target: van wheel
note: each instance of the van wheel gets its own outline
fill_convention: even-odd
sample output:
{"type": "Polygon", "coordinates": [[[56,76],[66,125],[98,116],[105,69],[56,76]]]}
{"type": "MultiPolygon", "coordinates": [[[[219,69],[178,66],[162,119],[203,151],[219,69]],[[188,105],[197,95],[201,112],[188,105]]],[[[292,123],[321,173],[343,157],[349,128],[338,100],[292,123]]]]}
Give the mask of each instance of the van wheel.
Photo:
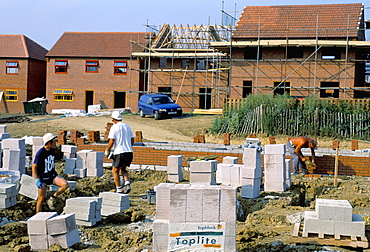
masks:
{"type": "Polygon", "coordinates": [[[144,112],[142,111],[144,110],[140,110],[140,117],[144,118],[145,116],[144,112]]]}
{"type": "Polygon", "coordinates": [[[155,120],[159,120],[160,118],[160,116],[158,112],[156,110],[154,113],[154,118],[155,120]]]}

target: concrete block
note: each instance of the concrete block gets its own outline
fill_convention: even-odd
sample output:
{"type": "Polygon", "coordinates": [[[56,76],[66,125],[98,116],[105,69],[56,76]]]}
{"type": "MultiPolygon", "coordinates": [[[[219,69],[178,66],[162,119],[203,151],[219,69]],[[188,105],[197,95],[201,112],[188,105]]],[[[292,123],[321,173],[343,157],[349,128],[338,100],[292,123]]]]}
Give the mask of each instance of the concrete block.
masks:
{"type": "Polygon", "coordinates": [[[67,233],[56,235],[48,235],[48,241],[49,245],[55,244],[59,244],[63,249],[68,248],[77,243],[80,241],[78,230],[77,228],[76,228],[71,231],[67,233]]]}
{"type": "Polygon", "coordinates": [[[220,198],[219,202],[220,202],[219,218],[219,222],[225,222],[234,221],[235,223],[236,217],[236,209],[237,187],[229,186],[220,186],[220,198]]]}
{"type": "Polygon", "coordinates": [[[302,236],[307,238],[309,233],[313,233],[315,234],[319,233],[319,222],[317,217],[317,213],[313,211],[305,211],[304,214],[304,223],[303,232],[302,236]]]}
{"type": "Polygon", "coordinates": [[[188,189],[190,185],[186,184],[177,184],[172,187],[171,186],[170,195],[170,211],[169,218],[170,222],[177,222],[181,223],[186,221],[186,209],[187,199],[187,189],[188,189]]]}
{"type": "Polygon", "coordinates": [[[69,145],[62,145],[61,147],[61,151],[64,153],[76,153],[77,151],[77,146],[69,145]]]}
{"type": "Polygon", "coordinates": [[[202,222],[219,222],[220,214],[220,196],[221,186],[206,186],[201,190],[203,194],[203,208],[202,215],[203,213],[202,222]]]}
{"type": "Polygon", "coordinates": [[[315,208],[318,215],[318,219],[323,220],[347,221],[352,221],[352,207],[348,201],[346,200],[323,199],[321,199],[317,198],[319,199],[316,199],[316,204],[315,208]]]}
{"type": "Polygon", "coordinates": [[[176,184],[172,183],[159,183],[161,184],[157,185],[155,190],[156,192],[156,220],[164,220],[169,221],[170,215],[170,194],[171,188],[176,184]]]}
{"type": "Polygon", "coordinates": [[[90,221],[91,219],[95,219],[95,208],[81,208],[70,206],[66,206],[63,208],[63,212],[66,214],[70,214],[74,213],[75,215],[76,220],[81,220],[90,221]]]}
{"type": "Polygon", "coordinates": [[[93,150],[85,149],[87,150],[81,150],[77,152],[76,151],[77,159],[85,161],[87,160],[87,153],[89,152],[93,152],[93,150]]]}
{"type": "Polygon", "coordinates": [[[266,164],[285,164],[285,155],[277,155],[265,154],[264,157],[264,164],[266,167],[266,164]]]}
{"type": "Polygon", "coordinates": [[[283,171],[276,172],[274,171],[266,170],[265,175],[265,184],[266,182],[281,183],[285,183],[286,178],[285,177],[285,172],[283,171]]]}
{"type": "Polygon", "coordinates": [[[4,194],[8,197],[15,196],[17,193],[17,188],[16,184],[12,184],[0,183],[0,194],[4,194]]]}
{"type": "Polygon", "coordinates": [[[0,133],[0,140],[2,140],[10,138],[10,133],[0,133]]]}
{"type": "Polygon", "coordinates": [[[2,148],[5,149],[21,149],[26,147],[25,140],[26,139],[14,138],[8,138],[3,140],[2,141],[2,148]]]}
{"type": "Polygon", "coordinates": [[[183,181],[183,174],[182,172],[179,174],[168,174],[168,181],[173,182],[179,182],[183,181]]]}
{"type": "Polygon", "coordinates": [[[345,221],[335,221],[335,234],[338,235],[350,236],[365,237],[365,223],[361,215],[357,214],[352,214],[352,220],[351,222],[345,221]]]}
{"type": "Polygon", "coordinates": [[[229,156],[225,156],[223,159],[222,163],[229,164],[238,164],[238,157],[229,156]]]}
{"type": "Polygon", "coordinates": [[[200,161],[191,161],[190,164],[190,172],[193,173],[203,173],[207,172],[212,173],[210,172],[215,172],[216,170],[217,161],[213,160],[208,161],[202,160],[200,161]]]}
{"type": "Polygon", "coordinates": [[[170,174],[178,174],[182,173],[182,155],[171,155],[167,157],[167,173],[170,174]]]}
{"type": "Polygon", "coordinates": [[[101,215],[103,216],[107,216],[113,214],[122,212],[127,209],[129,209],[129,207],[124,208],[120,206],[105,205],[104,202],[101,209],[101,215]]]}
{"type": "Polygon", "coordinates": [[[169,228],[169,222],[166,220],[154,220],[153,225],[153,251],[168,251],[168,246],[169,228]]]}
{"type": "MultiPolygon", "coordinates": [[[[241,193],[241,197],[244,198],[256,198],[260,196],[260,189],[261,183],[256,183],[253,185],[244,185],[240,188],[242,189],[241,193]]],[[[255,180],[260,182],[262,181],[260,180],[255,180]]]]}
{"type": "Polygon", "coordinates": [[[285,182],[273,182],[265,181],[264,186],[264,190],[267,192],[284,192],[285,190],[285,182]]]}
{"type": "Polygon", "coordinates": [[[65,168],[67,167],[72,168],[74,168],[72,169],[76,168],[76,164],[77,158],[69,158],[65,159],[65,168]]]}
{"type": "Polygon", "coordinates": [[[200,185],[191,185],[186,191],[187,195],[186,196],[186,210],[185,221],[186,223],[195,222],[202,222],[203,214],[203,188],[206,186],[200,185]]]}
{"type": "Polygon", "coordinates": [[[87,169],[85,168],[75,168],[74,170],[74,174],[78,175],[76,176],[80,178],[85,178],[87,173],[87,169]]]}
{"type": "Polygon", "coordinates": [[[30,234],[29,237],[29,243],[31,247],[32,250],[45,250],[49,248],[48,237],[49,236],[45,234],[43,235],[36,235],[30,234]]]}
{"type": "Polygon", "coordinates": [[[106,200],[117,201],[119,202],[124,201],[129,201],[129,197],[131,197],[127,194],[125,194],[110,192],[100,192],[98,196],[102,198],[102,203],[104,206],[106,200]]]}
{"type": "Polygon", "coordinates": [[[29,175],[23,174],[21,177],[20,185],[21,183],[21,185],[18,193],[22,195],[26,196],[32,199],[37,200],[38,194],[38,188],[37,188],[35,179],[29,175]]]}
{"type": "Polygon", "coordinates": [[[285,167],[285,163],[281,163],[279,164],[275,163],[275,164],[268,163],[264,165],[264,169],[265,173],[270,172],[280,172],[285,173],[286,168],[285,167]]]}
{"type": "Polygon", "coordinates": [[[281,155],[285,155],[286,151],[286,145],[284,144],[268,144],[264,146],[265,148],[265,154],[281,155]]]}
{"type": "Polygon", "coordinates": [[[86,176],[89,177],[93,177],[97,176],[100,177],[104,175],[104,170],[102,166],[101,168],[91,169],[86,169],[86,176]]]}
{"type": "Polygon", "coordinates": [[[87,152],[87,160],[103,160],[104,156],[104,153],[102,152],[93,151],[91,152],[87,152]]]}
{"type": "Polygon", "coordinates": [[[88,221],[84,220],[81,220],[77,219],[76,221],[76,225],[81,226],[86,226],[91,227],[96,225],[97,221],[96,219],[92,219],[88,221]]]}
{"type": "Polygon", "coordinates": [[[242,176],[244,178],[256,179],[257,178],[262,178],[262,167],[256,168],[246,168],[243,166],[241,170],[242,176]]]}
{"type": "Polygon", "coordinates": [[[27,220],[27,226],[28,234],[31,235],[47,235],[47,220],[57,216],[57,212],[39,212],[27,220]]]}
{"type": "Polygon", "coordinates": [[[68,214],[56,216],[51,218],[47,220],[47,234],[52,235],[57,235],[67,233],[71,231],[76,228],[76,222],[75,213],[70,213],[72,214],[68,214]]]}
{"type": "Polygon", "coordinates": [[[6,133],[7,125],[0,125],[0,133],[6,133]]]}
{"type": "Polygon", "coordinates": [[[230,167],[230,185],[233,186],[237,186],[237,187],[242,185],[242,171],[243,165],[233,164],[230,167]]]}
{"type": "Polygon", "coordinates": [[[195,173],[191,172],[190,175],[190,184],[195,184],[212,185],[216,185],[215,175],[214,172],[207,173],[203,173],[197,172],[195,173]]]}

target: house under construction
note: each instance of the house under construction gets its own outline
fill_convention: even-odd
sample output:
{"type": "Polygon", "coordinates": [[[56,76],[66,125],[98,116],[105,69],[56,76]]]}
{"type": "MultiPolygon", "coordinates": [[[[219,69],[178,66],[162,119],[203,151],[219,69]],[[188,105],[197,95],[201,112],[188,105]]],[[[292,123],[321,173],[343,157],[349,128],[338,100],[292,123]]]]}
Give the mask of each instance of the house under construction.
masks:
{"type": "Polygon", "coordinates": [[[153,93],[159,92],[168,94],[188,112],[198,108],[208,109],[213,108],[221,108],[225,98],[243,98],[250,94],[268,93],[279,94],[285,93],[297,97],[316,95],[323,98],[370,98],[370,85],[368,81],[370,74],[370,43],[365,38],[364,6],[360,3],[350,4],[264,6],[246,6],[235,27],[213,26],[174,26],[164,25],[145,52],[133,53],[132,56],[138,57],[144,61],[140,70],[146,77],[144,92],[153,93]]]}

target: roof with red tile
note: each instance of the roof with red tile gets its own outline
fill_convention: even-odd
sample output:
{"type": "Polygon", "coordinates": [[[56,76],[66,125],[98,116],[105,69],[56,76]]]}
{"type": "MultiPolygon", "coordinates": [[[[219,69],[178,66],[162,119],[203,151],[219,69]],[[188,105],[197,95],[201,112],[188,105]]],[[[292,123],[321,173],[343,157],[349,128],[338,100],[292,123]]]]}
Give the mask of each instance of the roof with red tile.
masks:
{"type": "Polygon", "coordinates": [[[328,38],[331,39],[335,38],[346,39],[347,37],[351,39],[363,39],[362,36],[363,31],[358,30],[363,28],[363,11],[364,5],[361,3],[354,3],[350,4],[333,4],[311,5],[297,5],[275,6],[245,6],[233,34],[233,39],[252,39],[303,38],[316,38],[316,33],[319,38],[324,39],[328,38]]]}
{"type": "Polygon", "coordinates": [[[0,58],[28,58],[40,60],[45,61],[45,56],[48,50],[43,47],[27,37],[23,35],[0,35],[0,58]]]}
{"type": "Polygon", "coordinates": [[[111,58],[130,57],[132,51],[142,51],[145,49],[141,45],[145,46],[148,40],[146,37],[151,33],[141,32],[65,32],[54,45],[50,50],[46,57],[87,57],[102,58],[106,57],[111,58]],[[132,40],[135,43],[131,43],[132,40]]]}

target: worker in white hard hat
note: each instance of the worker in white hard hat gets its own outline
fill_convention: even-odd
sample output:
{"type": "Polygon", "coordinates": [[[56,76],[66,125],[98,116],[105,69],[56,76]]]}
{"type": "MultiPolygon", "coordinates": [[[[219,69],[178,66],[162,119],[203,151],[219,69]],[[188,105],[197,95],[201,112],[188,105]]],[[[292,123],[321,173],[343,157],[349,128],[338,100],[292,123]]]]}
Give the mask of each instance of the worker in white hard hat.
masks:
{"type": "Polygon", "coordinates": [[[46,201],[51,211],[55,211],[56,198],[66,190],[69,186],[67,182],[64,178],[57,174],[55,170],[55,149],[57,138],[54,134],[50,133],[46,133],[43,137],[44,146],[38,150],[35,156],[32,167],[32,175],[36,180],[36,185],[38,188],[38,196],[36,206],[36,213],[41,212],[42,210],[42,205],[46,198],[47,186],[53,184],[59,186],[59,189],[46,201]]]}
{"type": "Polygon", "coordinates": [[[112,171],[116,188],[116,193],[129,193],[131,189],[130,183],[128,175],[127,169],[130,165],[133,159],[133,149],[134,139],[131,128],[126,124],[122,122],[122,117],[120,111],[113,111],[112,115],[111,115],[113,123],[108,136],[109,141],[107,147],[104,154],[108,157],[110,153],[111,149],[113,149],[112,162],[112,171]],[[120,171],[124,179],[123,188],[122,188],[121,184],[120,171]]]}

